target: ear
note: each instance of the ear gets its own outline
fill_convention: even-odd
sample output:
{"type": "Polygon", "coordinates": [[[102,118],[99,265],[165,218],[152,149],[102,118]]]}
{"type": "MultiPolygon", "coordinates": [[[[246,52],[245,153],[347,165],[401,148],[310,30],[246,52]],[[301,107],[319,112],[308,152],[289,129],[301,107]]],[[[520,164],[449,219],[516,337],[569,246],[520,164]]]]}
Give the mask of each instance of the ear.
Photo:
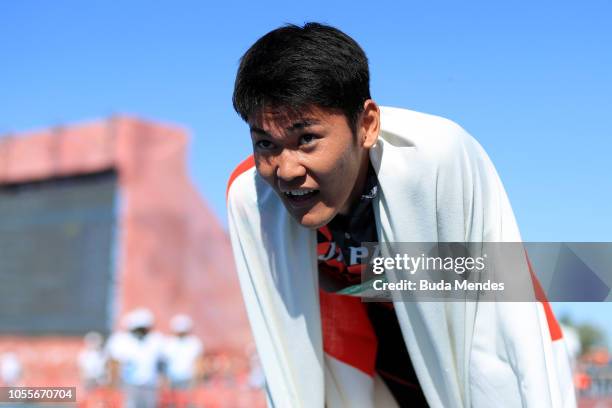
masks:
{"type": "Polygon", "coordinates": [[[364,107],[359,123],[359,131],[361,144],[365,149],[370,149],[377,141],[380,129],[380,110],[377,104],[371,99],[369,99],[364,102],[364,107]]]}

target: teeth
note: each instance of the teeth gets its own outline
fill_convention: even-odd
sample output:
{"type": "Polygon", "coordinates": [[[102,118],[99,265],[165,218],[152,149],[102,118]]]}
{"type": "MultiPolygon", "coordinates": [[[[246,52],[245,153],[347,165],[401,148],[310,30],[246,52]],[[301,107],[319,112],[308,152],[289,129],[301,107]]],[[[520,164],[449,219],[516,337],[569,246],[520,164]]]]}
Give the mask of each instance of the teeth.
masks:
{"type": "Polygon", "coordinates": [[[313,192],[316,190],[292,190],[285,193],[286,194],[290,196],[302,196],[313,192]]]}

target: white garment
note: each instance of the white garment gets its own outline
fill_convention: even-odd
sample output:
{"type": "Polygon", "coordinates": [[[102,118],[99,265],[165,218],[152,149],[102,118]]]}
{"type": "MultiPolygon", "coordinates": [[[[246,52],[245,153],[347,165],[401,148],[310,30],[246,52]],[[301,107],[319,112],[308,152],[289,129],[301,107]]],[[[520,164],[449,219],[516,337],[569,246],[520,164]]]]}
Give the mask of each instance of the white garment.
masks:
{"type": "MultiPolygon", "coordinates": [[[[301,226],[288,214],[276,193],[250,168],[234,178],[228,189],[228,218],[233,250],[247,311],[267,380],[267,394],[270,405],[278,407],[358,407],[392,406],[388,391],[376,376],[373,382],[362,373],[323,352],[318,292],[316,233],[301,226]]],[[[414,368],[429,405],[433,407],[573,407],[575,400],[563,340],[552,342],[542,304],[538,302],[491,303],[461,302],[396,302],[394,306],[414,368]]],[[[396,108],[381,108],[381,130],[378,141],[370,151],[370,159],[378,177],[380,193],[373,203],[378,236],[381,243],[404,242],[520,242],[521,238],[507,197],[495,169],[481,146],[459,126],[447,119],[396,108]]]]}
{"type": "Polygon", "coordinates": [[[250,364],[249,362],[250,369],[248,379],[248,383],[251,388],[258,389],[262,388],[265,384],[265,378],[259,357],[256,353],[253,353],[250,358],[250,364]]]}
{"type": "Polygon", "coordinates": [[[164,356],[166,363],[167,374],[170,380],[174,382],[189,381],[194,378],[196,363],[203,351],[203,347],[199,338],[193,335],[188,335],[183,337],[175,336],[170,336],[166,338],[164,346],[164,356]]]}
{"type": "Polygon", "coordinates": [[[123,383],[128,385],[143,386],[155,386],[158,384],[159,368],[163,355],[163,336],[158,333],[152,332],[140,339],[128,332],[119,332],[112,335],[109,339],[107,345],[107,352],[109,357],[119,362],[121,367],[121,378],[123,383]]]}

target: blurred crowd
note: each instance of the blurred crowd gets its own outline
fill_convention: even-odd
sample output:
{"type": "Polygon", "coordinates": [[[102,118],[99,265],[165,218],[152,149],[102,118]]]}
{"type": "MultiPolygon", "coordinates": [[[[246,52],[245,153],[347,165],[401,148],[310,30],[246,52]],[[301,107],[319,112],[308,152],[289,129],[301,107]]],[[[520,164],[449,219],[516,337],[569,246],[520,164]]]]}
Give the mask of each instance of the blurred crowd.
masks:
{"type": "MultiPolygon", "coordinates": [[[[264,378],[254,346],[250,346],[245,352],[246,358],[237,359],[228,354],[207,352],[201,340],[193,333],[194,323],[190,316],[183,314],[174,315],[169,322],[170,333],[161,333],[155,329],[155,318],[152,312],[145,308],[138,308],[127,313],[122,320],[121,330],[114,332],[106,339],[100,333],[90,332],[84,336],[83,345],[76,358],[81,381],[78,397],[81,406],[140,408],[173,407],[202,407],[202,392],[204,388],[223,390],[259,391],[264,386],[264,378]]],[[[17,354],[5,351],[0,357],[0,386],[19,386],[23,369],[17,354]]]]}
{"type": "Polygon", "coordinates": [[[612,360],[608,351],[606,348],[596,348],[581,356],[577,361],[575,367],[575,383],[579,398],[596,398],[603,397],[608,398],[609,403],[612,403],[612,360]]]}
{"type": "Polygon", "coordinates": [[[569,356],[574,379],[574,383],[580,408],[596,407],[601,408],[612,407],[612,359],[607,347],[603,346],[585,348],[581,343],[578,328],[566,325],[562,325],[566,345],[569,356]]]}
{"type": "MultiPolygon", "coordinates": [[[[72,371],[71,366],[78,371],[81,381],[77,390],[78,407],[141,408],[235,407],[265,406],[265,399],[262,390],[265,379],[253,344],[238,354],[207,350],[200,338],[194,334],[194,321],[187,314],[178,314],[170,318],[168,334],[155,330],[156,322],[153,313],[144,307],[128,312],[121,321],[121,329],[105,337],[95,331],[84,336],[81,346],[75,345],[69,355],[60,355],[56,346],[48,343],[42,354],[39,348],[32,348],[28,354],[4,347],[0,354],[0,386],[47,385],[58,383],[51,378],[41,382],[23,382],[25,372],[34,367],[32,360],[55,359],[54,372],[72,371]],[[22,360],[27,357],[31,360],[29,366],[22,360]]],[[[603,406],[602,402],[612,403],[612,359],[606,347],[592,347],[584,351],[577,330],[571,327],[562,326],[571,360],[580,407],[603,406]]]]}

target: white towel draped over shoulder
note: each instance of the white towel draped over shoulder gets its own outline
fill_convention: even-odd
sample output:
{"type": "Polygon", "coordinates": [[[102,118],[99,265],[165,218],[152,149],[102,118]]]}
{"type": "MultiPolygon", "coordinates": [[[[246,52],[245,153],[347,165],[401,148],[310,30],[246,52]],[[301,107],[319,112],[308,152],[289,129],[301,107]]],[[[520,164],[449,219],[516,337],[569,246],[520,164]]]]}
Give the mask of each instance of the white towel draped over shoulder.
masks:
{"type": "MultiPolygon", "coordinates": [[[[394,406],[393,400],[380,378],[369,381],[363,373],[326,355],[323,350],[317,271],[316,232],[302,227],[286,211],[279,197],[257,174],[252,162],[242,164],[232,177],[228,190],[229,229],[243,296],[266,378],[269,405],[276,407],[359,407],[394,406]]],[[[429,405],[433,407],[574,407],[575,399],[563,338],[552,339],[542,302],[395,302],[394,306],[415,371],[429,405]]],[[[382,107],[381,112],[381,130],[377,143],[370,151],[370,159],[378,177],[380,192],[373,204],[380,243],[407,242],[521,242],[521,237],[506,194],[493,165],[480,145],[458,125],[446,119],[402,109],[382,107]]]]}

